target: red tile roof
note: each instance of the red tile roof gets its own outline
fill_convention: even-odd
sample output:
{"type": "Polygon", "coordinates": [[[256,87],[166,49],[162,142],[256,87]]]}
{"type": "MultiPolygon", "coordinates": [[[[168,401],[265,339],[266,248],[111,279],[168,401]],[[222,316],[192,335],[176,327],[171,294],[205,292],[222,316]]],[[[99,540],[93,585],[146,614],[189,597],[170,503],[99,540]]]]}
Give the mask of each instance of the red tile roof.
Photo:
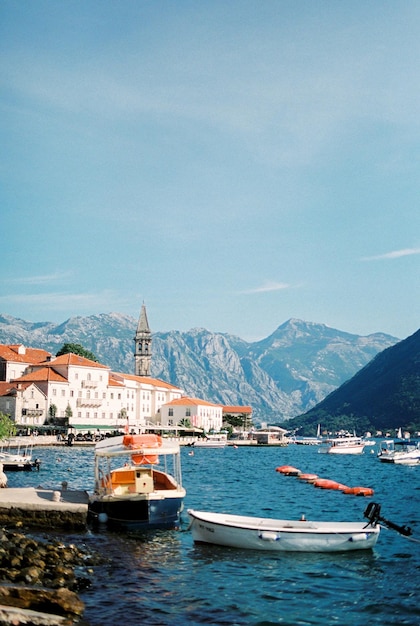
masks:
{"type": "Polygon", "coordinates": [[[34,371],[28,374],[24,375],[19,378],[15,379],[14,382],[53,382],[61,382],[68,383],[68,379],[63,376],[57,372],[53,368],[45,367],[34,371]]]}
{"type": "Polygon", "coordinates": [[[0,382],[0,396],[14,395],[18,388],[24,390],[31,386],[33,383],[32,381],[24,382],[0,382]]]}
{"type": "Polygon", "coordinates": [[[252,407],[250,406],[223,406],[223,412],[226,413],[242,413],[251,414],[252,412],[252,407]]]}
{"type": "Polygon", "coordinates": [[[154,378],[145,376],[139,376],[122,373],[116,373],[116,375],[131,380],[137,381],[141,383],[162,387],[170,389],[180,390],[180,388],[176,386],[159,379],[154,378]]]}
{"type": "Polygon", "coordinates": [[[49,361],[43,362],[42,365],[49,367],[53,367],[57,365],[68,365],[86,367],[94,367],[106,369],[111,369],[107,366],[72,353],[67,353],[49,361]]]}
{"type": "Polygon", "coordinates": [[[34,364],[43,363],[51,354],[47,351],[40,349],[27,348],[19,344],[8,344],[10,345],[0,344],[0,357],[6,361],[23,363],[34,364]],[[23,354],[19,354],[19,348],[25,351],[23,354]]]}
{"type": "Polygon", "coordinates": [[[164,406],[166,405],[189,406],[187,405],[195,406],[206,406],[221,407],[222,405],[209,402],[205,400],[194,398],[184,396],[184,397],[179,398],[166,403],[164,406]]]}

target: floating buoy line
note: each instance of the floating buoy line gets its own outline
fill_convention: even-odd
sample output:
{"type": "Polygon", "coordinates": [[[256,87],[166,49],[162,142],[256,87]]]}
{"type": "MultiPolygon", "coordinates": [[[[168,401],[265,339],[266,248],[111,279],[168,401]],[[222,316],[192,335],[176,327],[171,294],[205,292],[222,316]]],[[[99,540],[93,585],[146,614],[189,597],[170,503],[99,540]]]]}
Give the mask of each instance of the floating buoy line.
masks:
{"type": "Polygon", "coordinates": [[[353,487],[348,486],[333,480],[320,478],[315,474],[301,472],[299,469],[289,465],[276,467],[275,471],[284,475],[297,477],[305,482],[312,484],[317,488],[324,489],[328,489],[340,491],[346,495],[367,496],[374,496],[374,491],[372,488],[359,486],[353,487]]]}

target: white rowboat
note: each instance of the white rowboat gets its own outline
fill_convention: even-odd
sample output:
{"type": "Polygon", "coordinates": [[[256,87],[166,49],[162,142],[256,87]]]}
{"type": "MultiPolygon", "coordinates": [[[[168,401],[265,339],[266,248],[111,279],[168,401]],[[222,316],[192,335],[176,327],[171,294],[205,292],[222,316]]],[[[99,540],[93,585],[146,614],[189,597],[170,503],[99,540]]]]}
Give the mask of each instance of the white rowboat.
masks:
{"type": "Polygon", "coordinates": [[[271,551],[328,552],[349,551],[374,548],[380,532],[380,525],[375,522],[331,522],[299,520],[295,521],[253,517],[200,511],[188,509],[193,540],[198,543],[204,543],[236,548],[271,551]]]}

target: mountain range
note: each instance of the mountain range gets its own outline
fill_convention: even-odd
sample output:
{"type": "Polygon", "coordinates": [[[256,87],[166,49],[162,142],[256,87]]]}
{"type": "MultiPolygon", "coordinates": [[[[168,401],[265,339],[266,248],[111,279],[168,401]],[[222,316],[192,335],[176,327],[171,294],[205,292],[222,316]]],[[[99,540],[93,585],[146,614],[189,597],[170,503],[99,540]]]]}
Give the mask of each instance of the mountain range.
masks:
{"type": "MultiPolygon", "coordinates": [[[[252,405],[254,423],[284,421],[307,412],[353,376],[379,353],[397,343],[397,338],[379,332],[366,336],[351,334],[320,324],[291,319],[281,325],[268,337],[256,342],[247,342],[236,336],[197,328],[184,332],[179,331],[157,332],[152,335],[152,375],[182,388],[187,395],[226,405],[252,405]]],[[[100,362],[117,372],[134,373],[134,338],[138,319],[118,313],[111,313],[80,317],[73,317],[58,325],[51,322],[31,322],[5,315],[0,315],[0,343],[9,344],[22,343],[27,346],[46,349],[54,354],[66,343],[78,343],[95,354],[100,362]]]]}
{"type": "Polygon", "coordinates": [[[403,427],[412,433],[420,430],[420,329],[411,336],[378,354],[364,367],[351,378],[305,414],[288,422],[288,428],[295,426],[299,428],[299,434],[309,435],[314,434],[319,423],[331,431],[353,428],[359,432],[396,429],[403,427]]]}

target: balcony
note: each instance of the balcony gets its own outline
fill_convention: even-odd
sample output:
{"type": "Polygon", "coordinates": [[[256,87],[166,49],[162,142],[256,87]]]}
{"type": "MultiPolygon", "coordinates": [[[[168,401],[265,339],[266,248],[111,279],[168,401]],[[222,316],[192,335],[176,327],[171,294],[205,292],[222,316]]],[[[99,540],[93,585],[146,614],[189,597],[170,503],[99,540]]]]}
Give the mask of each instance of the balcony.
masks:
{"type": "Polygon", "coordinates": [[[99,384],[95,381],[89,380],[82,380],[81,383],[81,387],[84,388],[96,388],[98,385],[99,384]]]}
{"type": "Polygon", "coordinates": [[[23,416],[32,417],[39,417],[43,415],[43,410],[39,409],[24,409],[22,410],[22,414],[23,416]]]}
{"type": "Polygon", "coordinates": [[[77,407],[99,407],[103,404],[101,399],[91,398],[77,398],[77,407]]]}

